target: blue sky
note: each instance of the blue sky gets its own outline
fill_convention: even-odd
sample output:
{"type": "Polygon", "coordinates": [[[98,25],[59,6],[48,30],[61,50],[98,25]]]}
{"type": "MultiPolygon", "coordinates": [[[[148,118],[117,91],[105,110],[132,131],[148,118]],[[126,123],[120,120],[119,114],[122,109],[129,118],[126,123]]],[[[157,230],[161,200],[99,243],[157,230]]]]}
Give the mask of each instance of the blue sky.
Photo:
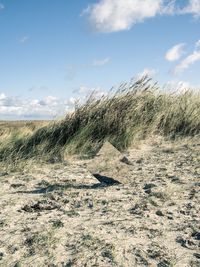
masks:
{"type": "Polygon", "coordinates": [[[199,87],[200,83],[199,71],[200,67],[200,0],[81,0],[0,0],[0,119],[42,119],[60,117],[68,110],[72,109],[74,101],[78,98],[82,99],[94,89],[98,96],[109,90],[112,86],[147,73],[162,85],[199,87]]]}

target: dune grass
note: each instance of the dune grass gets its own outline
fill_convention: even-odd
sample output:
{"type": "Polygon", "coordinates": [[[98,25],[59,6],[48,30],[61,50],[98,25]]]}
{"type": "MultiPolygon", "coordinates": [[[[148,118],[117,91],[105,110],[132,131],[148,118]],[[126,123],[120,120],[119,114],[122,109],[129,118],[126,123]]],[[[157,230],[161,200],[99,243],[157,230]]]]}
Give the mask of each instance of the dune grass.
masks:
{"type": "Polygon", "coordinates": [[[200,93],[189,90],[181,93],[172,93],[162,90],[147,77],[141,79],[131,84],[125,84],[116,91],[109,94],[99,99],[95,99],[92,94],[85,103],[76,107],[74,112],[68,113],[63,120],[54,122],[38,129],[34,129],[30,132],[10,136],[5,142],[0,142],[0,161],[13,161],[17,159],[40,158],[50,158],[53,156],[61,157],[64,150],[69,153],[84,154],[92,155],[102,144],[106,139],[121,150],[125,149],[131,145],[135,140],[148,138],[149,135],[156,134],[162,135],[171,138],[194,136],[200,134],[200,93]]]}

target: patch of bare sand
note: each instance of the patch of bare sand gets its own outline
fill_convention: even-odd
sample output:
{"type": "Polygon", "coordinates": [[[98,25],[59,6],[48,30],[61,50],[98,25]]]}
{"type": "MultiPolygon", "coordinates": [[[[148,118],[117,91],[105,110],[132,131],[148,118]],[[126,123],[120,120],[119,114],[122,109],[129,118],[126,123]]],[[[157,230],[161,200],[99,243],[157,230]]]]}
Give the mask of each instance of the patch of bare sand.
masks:
{"type": "MultiPolygon", "coordinates": [[[[43,267],[64,266],[122,266],[195,267],[200,266],[200,216],[199,211],[200,193],[200,164],[199,157],[200,147],[199,140],[183,143],[157,143],[141,145],[128,151],[126,155],[132,164],[126,164],[125,169],[128,168],[127,174],[129,183],[109,186],[99,183],[86,168],[95,160],[78,160],[73,163],[65,164],[32,165],[31,169],[22,172],[8,173],[0,172],[0,266],[4,267],[33,266],[43,267]]],[[[116,164],[113,164],[112,176],[116,179],[115,172],[116,164]]],[[[122,166],[126,163],[121,162],[122,166]]]]}

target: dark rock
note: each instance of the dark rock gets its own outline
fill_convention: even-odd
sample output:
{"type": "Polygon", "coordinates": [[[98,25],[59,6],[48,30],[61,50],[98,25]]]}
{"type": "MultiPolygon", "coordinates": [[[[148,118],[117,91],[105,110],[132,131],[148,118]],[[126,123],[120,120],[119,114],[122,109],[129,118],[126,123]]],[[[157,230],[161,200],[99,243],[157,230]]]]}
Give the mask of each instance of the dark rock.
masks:
{"type": "Polygon", "coordinates": [[[149,262],[148,262],[146,253],[142,250],[140,249],[135,249],[134,253],[136,258],[136,263],[140,265],[142,265],[149,266],[149,262]]]}
{"type": "Polygon", "coordinates": [[[176,238],[176,242],[180,244],[182,245],[180,246],[186,247],[186,241],[183,237],[179,236],[176,238]]]}
{"type": "Polygon", "coordinates": [[[176,238],[176,242],[180,244],[181,244],[182,247],[189,248],[189,249],[193,246],[195,246],[195,243],[188,239],[184,239],[183,237],[179,236],[176,238]]]}
{"type": "Polygon", "coordinates": [[[170,267],[171,265],[169,261],[165,260],[162,261],[157,264],[157,267],[170,267]]]}
{"type": "Polygon", "coordinates": [[[169,216],[166,217],[170,220],[173,220],[173,217],[169,215],[169,216]]]}
{"type": "Polygon", "coordinates": [[[194,256],[198,259],[200,259],[200,253],[193,253],[193,257],[194,256]]]}
{"type": "Polygon", "coordinates": [[[13,188],[16,188],[24,186],[24,184],[18,183],[14,184],[9,185],[13,188]]]}
{"type": "Polygon", "coordinates": [[[131,161],[125,156],[123,156],[120,160],[121,162],[126,164],[129,165],[133,165],[131,161]]]}
{"type": "Polygon", "coordinates": [[[147,205],[148,204],[144,203],[139,204],[137,203],[133,206],[134,207],[129,210],[131,214],[138,215],[142,215],[144,210],[145,212],[147,209],[147,205]]]}
{"type": "Polygon", "coordinates": [[[8,174],[8,172],[0,172],[0,177],[5,176],[9,175],[8,174]]]}
{"type": "Polygon", "coordinates": [[[54,228],[59,228],[64,227],[64,223],[59,219],[55,220],[53,220],[51,221],[53,225],[54,228]]]}
{"type": "Polygon", "coordinates": [[[158,186],[154,185],[156,184],[150,183],[149,184],[145,184],[143,188],[145,191],[145,193],[150,194],[151,193],[151,189],[158,186]]]}
{"type": "Polygon", "coordinates": [[[136,160],[136,163],[141,164],[143,160],[143,158],[139,158],[141,159],[136,160]]]}
{"type": "Polygon", "coordinates": [[[4,255],[4,253],[2,252],[0,252],[0,259],[1,261],[4,255]]]}
{"type": "Polygon", "coordinates": [[[175,176],[171,179],[172,182],[177,183],[181,183],[181,181],[179,177],[175,176]]]}
{"type": "Polygon", "coordinates": [[[163,254],[163,252],[161,248],[158,244],[152,243],[149,247],[148,251],[147,249],[148,255],[149,257],[153,259],[160,258],[163,254]]]}
{"type": "Polygon", "coordinates": [[[39,201],[31,205],[26,205],[20,209],[23,211],[28,212],[37,212],[49,210],[59,209],[60,207],[61,206],[57,205],[58,204],[51,201],[48,201],[44,199],[44,200],[39,201]]]}
{"type": "Polygon", "coordinates": [[[196,240],[200,240],[200,232],[193,232],[192,235],[192,237],[196,240]]]}
{"type": "Polygon", "coordinates": [[[147,184],[145,184],[143,188],[145,190],[150,189],[154,187],[157,187],[155,184],[151,183],[147,184]]]}
{"type": "Polygon", "coordinates": [[[91,201],[88,202],[88,207],[91,208],[93,208],[93,202],[91,201]]]}
{"type": "Polygon", "coordinates": [[[156,213],[156,215],[160,216],[164,216],[163,212],[161,210],[157,210],[156,213]]]}

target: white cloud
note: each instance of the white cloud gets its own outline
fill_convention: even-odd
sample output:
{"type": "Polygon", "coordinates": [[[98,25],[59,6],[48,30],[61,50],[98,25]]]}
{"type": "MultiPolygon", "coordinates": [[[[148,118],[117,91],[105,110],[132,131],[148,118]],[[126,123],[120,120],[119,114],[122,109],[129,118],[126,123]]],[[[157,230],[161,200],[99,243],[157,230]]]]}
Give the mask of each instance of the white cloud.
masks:
{"type": "Polygon", "coordinates": [[[94,60],[94,63],[93,61],[92,66],[96,67],[101,66],[103,66],[109,63],[110,62],[110,58],[109,57],[102,59],[98,60],[94,60]]]}
{"type": "MultiPolygon", "coordinates": [[[[84,86],[80,86],[78,89],[74,90],[74,93],[78,95],[83,95],[81,97],[82,101],[83,100],[87,99],[92,93],[93,95],[93,96],[97,98],[101,98],[102,96],[107,95],[107,91],[106,93],[101,87],[92,87],[84,86]]],[[[78,96],[79,97],[75,99],[79,99],[78,98],[80,99],[80,97],[78,96]]]]}
{"type": "Polygon", "coordinates": [[[200,0],[189,0],[189,2],[187,6],[181,10],[180,9],[180,14],[192,14],[195,18],[199,18],[200,16],[200,0]]]}
{"type": "Polygon", "coordinates": [[[4,9],[5,8],[3,4],[1,2],[0,4],[0,11],[4,9]]]}
{"type": "Polygon", "coordinates": [[[175,0],[98,0],[98,2],[90,5],[82,11],[81,16],[86,15],[91,23],[92,26],[96,31],[105,33],[122,31],[131,29],[135,24],[143,22],[147,19],[155,17],[159,15],[181,15],[190,14],[194,16],[194,18],[200,18],[200,0],[189,0],[185,6],[180,6],[181,1],[175,0]]]}
{"type": "Polygon", "coordinates": [[[53,96],[48,96],[45,98],[41,100],[37,99],[22,99],[18,97],[11,96],[7,96],[3,93],[1,93],[0,96],[0,118],[4,119],[5,118],[40,118],[51,118],[63,115],[65,115],[65,113],[68,109],[68,111],[73,110],[74,103],[71,99],[67,100],[58,98],[53,96]]]}
{"type": "Polygon", "coordinates": [[[200,89],[200,86],[191,84],[191,83],[187,81],[175,80],[171,80],[173,81],[168,81],[166,85],[166,89],[171,92],[185,92],[189,90],[195,90],[200,89]]]}
{"type": "Polygon", "coordinates": [[[179,59],[181,58],[179,57],[181,57],[183,53],[183,49],[185,45],[184,43],[179,43],[181,44],[178,44],[174,46],[170,49],[167,52],[165,56],[165,59],[168,61],[175,61],[179,59]]]}
{"type": "MultiPolygon", "coordinates": [[[[138,0],[100,0],[98,3],[90,5],[82,14],[89,14],[89,19],[92,24],[97,31],[102,32],[115,32],[123,30],[127,30],[131,28],[134,24],[142,22],[146,19],[154,17],[159,14],[170,13],[172,12],[172,6],[163,4],[167,1],[161,0],[142,0],[144,1],[138,0]]],[[[168,1],[168,3],[172,2],[174,1],[168,1]]]]}
{"type": "Polygon", "coordinates": [[[6,97],[7,96],[3,93],[1,93],[0,96],[0,101],[4,100],[6,97]]]}
{"type": "Polygon", "coordinates": [[[175,67],[174,72],[176,74],[181,72],[188,68],[195,63],[199,61],[200,61],[200,51],[195,50],[194,52],[189,55],[184,59],[175,67]]]}
{"type": "Polygon", "coordinates": [[[82,86],[75,91],[74,90],[75,95],[67,99],[55,97],[50,95],[42,99],[24,99],[20,97],[12,96],[8,96],[4,93],[0,93],[0,119],[38,119],[36,118],[43,119],[52,119],[56,117],[65,115],[66,112],[70,112],[74,110],[76,103],[80,103],[83,104],[88,98],[91,94],[95,98],[100,98],[106,94],[100,87],[92,88],[86,86],[82,86]]]}
{"type": "Polygon", "coordinates": [[[198,40],[195,45],[196,50],[197,49],[200,49],[200,40],[198,40]]]}
{"type": "Polygon", "coordinates": [[[153,69],[145,68],[143,71],[137,74],[136,78],[139,79],[145,76],[153,77],[154,76],[158,73],[158,70],[153,69]]]}
{"type": "Polygon", "coordinates": [[[24,43],[28,41],[29,39],[29,37],[28,36],[24,36],[20,38],[19,41],[20,43],[24,43]]]}

